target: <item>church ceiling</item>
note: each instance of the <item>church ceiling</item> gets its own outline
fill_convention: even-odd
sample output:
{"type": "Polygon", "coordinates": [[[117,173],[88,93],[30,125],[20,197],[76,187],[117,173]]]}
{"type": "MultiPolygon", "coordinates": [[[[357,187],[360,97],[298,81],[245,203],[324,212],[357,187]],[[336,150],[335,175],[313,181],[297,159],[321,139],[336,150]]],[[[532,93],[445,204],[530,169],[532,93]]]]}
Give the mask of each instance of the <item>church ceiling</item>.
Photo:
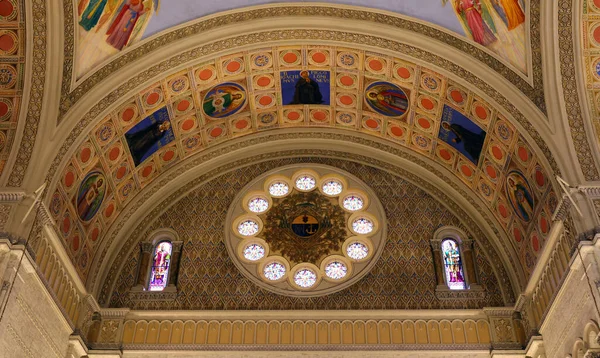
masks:
{"type": "Polygon", "coordinates": [[[398,176],[370,166],[343,160],[305,157],[306,158],[281,159],[258,163],[223,174],[198,187],[175,203],[167,202],[157,205],[168,209],[127,242],[121,251],[124,256],[123,265],[118,265],[114,276],[109,276],[104,286],[117,283],[110,299],[110,307],[130,307],[135,309],[401,309],[480,308],[486,306],[502,306],[515,299],[508,282],[501,280],[503,269],[492,264],[489,258],[495,256],[486,237],[479,237],[477,227],[470,231],[461,220],[426,192],[398,176]],[[380,199],[387,216],[388,229],[386,246],[372,270],[361,280],[344,290],[325,296],[309,298],[283,296],[269,292],[255,284],[241,273],[230,258],[223,241],[225,217],[228,209],[238,192],[258,176],[271,170],[291,163],[304,163],[308,169],[312,163],[327,164],[351,173],[366,183],[375,183],[371,187],[380,199]],[[435,294],[436,278],[429,241],[437,227],[451,225],[463,228],[476,238],[476,260],[485,295],[461,299],[438,299],[435,294]],[[128,294],[134,283],[138,263],[137,242],[147,239],[152,230],[166,227],[174,229],[183,243],[177,298],[172,300],[153,299],[136,299],[128,294]]]}
{"type": "Polygon", "coordinates": [[[13,0],[5,0],[0,2],[0,175],[4,170],[15,138],[18,134],[17,129],[22,104],[25,70],[25,20],[22,1],[13,0]]]}
{"type": "MultiPolygon", "coordinates": [[[[178,164],[226,141],[277,129],[304,128],[329,128],[365,134],[411,150],[437,163],[459,180],[484,202],[512,241],[510,245],[523,254],[519,259],[529,272],[549,230],[550,217],[557,203],[543,157],[538,156],[534,146],[503,113],[467,87],[432,70],[404,59],[348,47],[304,45],[273,47],[235,53],[189,67],[171,75],[128,98],[93,127],[58,172],[60,180],[52,191],[50,207],[72,259],[80,263],[94,260],[96,245],[130,202],[155,180],[173,171],[178,164]],[[297,90],[297,84],[309,88],[310,83],[317,84],[318,92],[297,90]],[[535,256],[524,255],[531,250],[535,256]]],[[[86,278],[88,269],[79,265],[81,277],[86,278]]]]}

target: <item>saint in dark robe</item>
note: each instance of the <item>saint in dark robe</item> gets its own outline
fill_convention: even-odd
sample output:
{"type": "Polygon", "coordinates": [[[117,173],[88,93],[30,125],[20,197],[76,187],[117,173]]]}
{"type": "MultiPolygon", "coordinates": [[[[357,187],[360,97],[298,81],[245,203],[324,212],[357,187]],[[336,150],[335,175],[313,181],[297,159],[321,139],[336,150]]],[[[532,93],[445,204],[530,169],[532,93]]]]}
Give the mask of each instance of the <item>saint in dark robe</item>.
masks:
{"type": "Polygon", "coordinates": [[[478,133],[476,133],[466,128],[459,124],[455,123],[449,124],[451,123],[443,121],[442,124],[442,128],[453,133],[456,137],[452,139],[452,142],[457,144],[462,143],[465,151],[470,155],[476,165],[478,163],[479,159],[483,146],[485,140],[486,134],[483,130],[478,133]]]}
{"type": "Polygon", "coordinates": [[[298,81],[295,86],[295,91],[293,101],[289,104],[319,104],[323,103],[323,97],[320,91],[318,83],[310,78],[308,71],[303,71],[299,73],[301,77],[298,81]]]}
{"type": "Polygon", "coordinates": [[[171,125],[169,121],[158,121],[144,128],[132,133],[131,131],[126,133],[125,136],[133,159],[136,166],[148,157],[149,153],[153,146],[160,142],[166,135],[170,133],[169,130],[171,125]]]}

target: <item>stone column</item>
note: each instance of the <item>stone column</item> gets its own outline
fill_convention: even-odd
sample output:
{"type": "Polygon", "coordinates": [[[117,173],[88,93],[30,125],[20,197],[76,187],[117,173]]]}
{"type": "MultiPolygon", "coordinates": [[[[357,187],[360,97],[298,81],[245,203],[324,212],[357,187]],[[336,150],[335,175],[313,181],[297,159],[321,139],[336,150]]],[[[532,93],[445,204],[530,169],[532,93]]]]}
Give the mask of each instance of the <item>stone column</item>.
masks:
{"type": "Polygon", "coordinates": [[[183,246],[183,241],[176,241],[171,243],[172,245],[172,249],[168,281],[168,286],[176,286],[177,284],[179,267],[179,263],[183,246]]]}
{"type": "Polygon", "coordinates": [[[477,273],[475,269],[474,261],[473,244],[473,239],[463,239],[460,245],[459,245],[463,260],[463,270],[465,274],[467,283],[471,287],[474,285],[478,286],[479,282],[477,273]]]}
{"type": "Polygon", "coordinates": [[[431,245],[433,254],[434,266],[436,274],[437,285],[439,289],[441,287],[446,288],[446,285],[444,275],[443,259],[441,251],[441,240],[432,240],[431,245]]]}
{"type": "Polygon", "coordinates": [[[138,272],[137,286],[141,286],[143,289],[147,286],[149,278],[149,269],[152,257],[152,251],[154,247],[151,243],[146,242],[142,242],[140,245],[141,254],[140,258],[140,262],[138,272]]]}

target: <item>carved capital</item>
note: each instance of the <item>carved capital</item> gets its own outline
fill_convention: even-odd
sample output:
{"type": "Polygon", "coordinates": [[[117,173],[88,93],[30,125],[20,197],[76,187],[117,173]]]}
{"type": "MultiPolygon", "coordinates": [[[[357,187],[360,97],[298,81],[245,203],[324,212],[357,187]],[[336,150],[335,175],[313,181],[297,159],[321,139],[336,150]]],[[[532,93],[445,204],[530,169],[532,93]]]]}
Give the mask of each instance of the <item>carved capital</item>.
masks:
{"type": "Polygon", "coordinates": [[[141,251],[144,253],[152,253],[154,246],[152,243],[146,242],[141,242],[140,245],[141,251]]]}
{"type": "Polygon", "coordinates": [[[181,252],[181,251],[183,247],[183,241],[175,241],[171,243],[172,245],[172,249],[173,253],[176,253],[181,252]]]}

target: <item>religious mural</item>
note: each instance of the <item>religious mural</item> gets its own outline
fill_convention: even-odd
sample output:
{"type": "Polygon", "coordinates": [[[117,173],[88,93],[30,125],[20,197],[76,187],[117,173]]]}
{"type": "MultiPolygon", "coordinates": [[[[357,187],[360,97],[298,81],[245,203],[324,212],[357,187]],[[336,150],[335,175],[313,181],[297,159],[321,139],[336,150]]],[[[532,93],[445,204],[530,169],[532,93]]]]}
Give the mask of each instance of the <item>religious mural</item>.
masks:
{"type": "Polygon", "coordinates": [[[409,101],[407,93],[396,85],[388,82],[375,82],[368,86],[365,92],[365,99],[368,105],[375,111],[383,115],[391,117],[399,117],[404,115],[408,109],[409,101]]]}
{"type": "MultiPolygon", "coordinates": [[[[523,250],[536,231],[541,243],[548,232],[544,229],[537,230],[540,213],[553,213],[557,198],[544,165],[515,125],[492,105],[461,84],[430,69],[405,59],[347,47],[299,45],[236,52],[190,66],[149,85],[138,93],[122,100],[111,113],[93,127],[62,169],[63,175],[50,206],[53,217],[65,229],[60,231],[65,241],[71,242],[78,234],[82,243],[73,253],[75,263],[88,245],[90,260],[97,253],[93,245],[101,240],[107,229],[127,208],[128,203],[147,185],[170,168],[226,140],[282,128],[328,127],[370,135],[427,156],[453,174],[483,200],[511,237],[516,251],[523,250]],[[78,215],[77,191],[86,176],[95,168],[103,168],[107,189],[96,215],[86,214],[86,203],[81,206],[82,217],[91,219],[80,226],[78,215]],[[317,84],[324,102],[319,105],[290,104],[294,100],[297,84],[307,85],[300,69],[308,69],[307,77],[317,84]],[[525,185],[521,177],[514,177],[514,186],[507,192],[507,175],[517,169],[530,185],[525,185]],[[375,100],[367,100],[367,93],[376,88],[375,100]],[[536,205],[528,209],[527,191],[536,205]],[[404,103],[401,93],[406,94],[408,102],[404,103]]],[[[301,223],[306,214],[308,232],[323,230],[321,217],[301,212],[289,219],[290,225],[298,216],[301,223]],[[313,226],[309,215],[318,220],[320,226],[313,226]]],[[[536,261],[523,258],[525,265],[536,261]]]]}
{"type": "Polygon", "coordinates": [[[530,222],[533,216],[535,210],[534,203],[534,197],[532,189],[528,181],[523,174],[517,170],[513,170],[507,174],[505,188],[506,194],[513,209],[519,218],[525,222],[530,222]]]}
{"type": "Polygon", "coordinates": [[[447,239],[442,242],[442,251],[444,262],[444,266],[447,286],[451,289],[465,289],[466,287],[463,270],[461,257],[458,245],[454,240],[447,239]]]}
{"type": "Polygon", "coordinates": [[[106,193],[107,183],[106,179],[102,172],[95,170],[86,175],[79,187],[76,197],[76,209],[78,217],[83,221],[86,222],[90,221],[97,213],[104,199],[106,193]]]}
{"type": "Polygon", "coordinates": [[[163,146],[174,140],[174,136],[167,108],[163,107],[147,117],[128,131],[125,135],[134,164],[137,166],[163,146]]]}
{"type": "Polygon", "coordinates": [[[150,19],[160,9],[160,0],[78,0],[77,5],[79,42],[78,51],[78,65],[77,78],[83,75],[91,68],[140,39],[144,33],[150,19]]]}
{"type": "Polygon", "coordinates": [[[203,104],[204,113],[208,116],[214,118],[224,118],[232,115],[240,111],[246,105],[246,91],[242,86],[236,83],[224,83],[216,86],[209,90],[204,97],[203,104]]]}
{"type": "Polygon", "coordinates": [[[158,244],[155,249],[153,257],[153,261],[151,269],[149,287],[149,291],[162,291],[167,286],[172,250],[172,245],[168,242],[165,241],[158,244]]]}
{"type": "Polygon", "coordinates": [[[445,105],[443,110],[441,128],[440,126],[439,138],[453,147],[468,158],[472,162],[477,165],[479,160],[486,136],[486,132],[464,115],[456,110],[449,106],[445,105]]]}
{"type": "Polygon", "coordinates": [[[317,104],[330,105],[330,71],[311,71],[303,70],[301,71],[289,71],[281,72],[281,79],[282,99],[283,105],[312,104],[317,104]]]}
{"type": "MultiPolygon", "coordinates": [[[[76,77],[81,78],[91,70],[120,51],[136,43],[145,38],[186,22],[236,7],[227,2],[209,2],[197,7],[197,0],[180,0],[170,2],[168,7],[160,7],[160,0],[74,0],[77,8],[76,18],[78,35],[76,71],[76,77]]],[[[420,0],[407,0],[400,2],[382,2],[331,0],[327,2],[379,8],[427,21],[470,39],[474,42],[485,47],[523,73],[527,73],[527,38],[525,29],[527,8],[526,0],[434,0],[428,7],[426,18],[423,11],[418,11],[422,6],[420,0]]],[[[274,2],[269,0],[248,0],[243,3],[248,6],[274,2]]]]}

